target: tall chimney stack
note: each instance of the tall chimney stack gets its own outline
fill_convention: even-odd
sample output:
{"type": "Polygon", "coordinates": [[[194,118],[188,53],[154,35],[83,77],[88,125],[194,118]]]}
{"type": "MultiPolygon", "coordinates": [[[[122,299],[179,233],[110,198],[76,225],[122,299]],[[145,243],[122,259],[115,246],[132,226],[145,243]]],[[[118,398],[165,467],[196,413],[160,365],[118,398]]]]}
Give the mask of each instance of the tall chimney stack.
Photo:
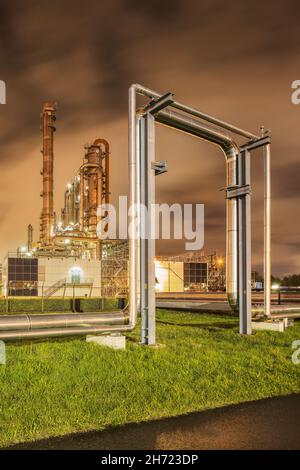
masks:
{"type": "Polygon", "coordinates": [[[27,236],[27,251],[30,252],[31,252],[33,243],[33,228],[31,224],[28,225],[27,236]]]}
{"type": "Polygon", "coordinates": [[[56,120],[56,103],[48,102],[44,102],[43,110],[41,117],[42,124],[41,125],[43,136],[43,147],[42,151],[43,157],[43,167],[42,171],[43,181],[43,190],[41,195],[43,199],[43,203],[41,216],[40,235],[40,242],[45,245],[51,244],[51,231],[54,221],[53,189],[53,171],[54,153],[53,149],[54,133],[56,129],[54,124],[56,120]]]}

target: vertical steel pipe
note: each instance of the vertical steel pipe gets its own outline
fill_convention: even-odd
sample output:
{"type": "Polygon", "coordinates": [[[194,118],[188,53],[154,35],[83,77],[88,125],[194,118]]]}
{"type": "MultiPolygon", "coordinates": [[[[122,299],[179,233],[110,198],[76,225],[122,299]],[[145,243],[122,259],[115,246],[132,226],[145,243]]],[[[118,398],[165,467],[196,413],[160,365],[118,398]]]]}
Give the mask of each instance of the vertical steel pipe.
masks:
{"type": "Polygon", "coordinates": [[[136,217],[135,213],[136,209],[138,187],[136,155],[136,104],[136,86],[132,85],[129,89],[129,160],[129,181],[130,185],[129,204],[129,215],[128,219],[129,227],[129,314],[130,322],[133,327],[136,323],[137,315],[137,291],[136,280],[139,275],[138,271],[139,267],[139,246],[136,235],[136,223],[139,225],[140,220],[136,221],[136,217]]]}
{"type": "Polygon", "coordinates": [[[271,157],[270,144],[267,144],[264,148],[264,304],[265,316],[269,318],[271,315],[271,157]]]}
{"type": "Polygon", "coordinates": [[[148,112],[141,120],[140,149],[141,149],[140,162],[140,187],[141,185],[140,199],[142,207],[139,213],[140,225],[140,235],[138,235],[140,243],[140,273],[141,295],[141,344],[154,345],[156,340],[155,327],[155,228],[156,218],[153,210],[155,202],[155,170],[152,165],[155,160],[155,118],[148,112]]]}
{"type": "MultiPolygon", "coordinates": [[[[238,209],[237,200],[227,198],[226,201],[226,291],[228,302],[233,311],[237,311],[239,307],[238,300],[238,209]]],[[[227,187],[232,187],[237,185],[237,177],[238,171],[237,166],[238,148],[234,145],[225,150],[226,158],[226,183],[227,187]]]]}
{"type": "MultiPolygon", "coordinates": [[[[141,127],[141,116],[137,111],[136,120],[136,199],[137,207],[136,209],[138,213],[137,217],[140,222],[141,220],[141,210],[140,206],[141,202],[141,160],[140,149],[141,127]]],[[[137,300],[137,311],[140,315],[141,311],[141,291],[140,287],[141,269],[141,252],[140,233],[141,229],[140,224],[137,228],[138,232],[137,237],[137,251],[138,255],[136,260],[137,264],[136,292],[137,300]]]]}

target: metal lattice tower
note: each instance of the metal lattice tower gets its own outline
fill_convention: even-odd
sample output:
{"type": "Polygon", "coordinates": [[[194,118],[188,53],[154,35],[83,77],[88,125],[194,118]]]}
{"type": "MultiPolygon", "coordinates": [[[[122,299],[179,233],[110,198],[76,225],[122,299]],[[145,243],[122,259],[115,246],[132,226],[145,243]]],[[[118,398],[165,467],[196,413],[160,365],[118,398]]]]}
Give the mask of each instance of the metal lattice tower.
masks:
{"type": "Polygon", "coordinates": [[[102,297],[108,298],[121,297],[127,297],[128,293],[128,273],[129,251],[128,240],[109,240],[101,242],[102,255],[101,260],[101,287],[102,297]]]}

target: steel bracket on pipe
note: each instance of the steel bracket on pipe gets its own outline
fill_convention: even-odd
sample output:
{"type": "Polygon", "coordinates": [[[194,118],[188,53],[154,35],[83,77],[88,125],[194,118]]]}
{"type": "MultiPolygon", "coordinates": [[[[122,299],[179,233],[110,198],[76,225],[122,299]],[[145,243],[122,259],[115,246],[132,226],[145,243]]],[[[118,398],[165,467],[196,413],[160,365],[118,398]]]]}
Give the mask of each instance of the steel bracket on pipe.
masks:
{"type": "Polygon", "coordinates": [[[174,102],[173,98],[174,94],[168,92],[156,100],[152,100],[145,106],[144,111],[145,113],[149,113],[153,115],[154,115],[174,102]]]}
{"type": "Polygon", "coordinates": [[[168,170],[167,166],[167,162],[165,161],[162,161],[158,162],[152,162],[152,168],[155,172],[155,176],[157,176],[161,174],[166,173],[168,170]]]}
{"type": "Polygon", "coordinates": [[[244,185],[239,185],[226,188],[226,198],[229,199],[234,199],[246,196],[251,194],[251,186],[248,184],[244,185]]]}
{"type": "Polygon", "coordinates": [[[271,137],[270,135],[266,135],[261,138],[253,141],[249,141],[249,142],[241,146],[241,150],[245,150],[250,151],[267,145],[271,143],[271,137]]]}

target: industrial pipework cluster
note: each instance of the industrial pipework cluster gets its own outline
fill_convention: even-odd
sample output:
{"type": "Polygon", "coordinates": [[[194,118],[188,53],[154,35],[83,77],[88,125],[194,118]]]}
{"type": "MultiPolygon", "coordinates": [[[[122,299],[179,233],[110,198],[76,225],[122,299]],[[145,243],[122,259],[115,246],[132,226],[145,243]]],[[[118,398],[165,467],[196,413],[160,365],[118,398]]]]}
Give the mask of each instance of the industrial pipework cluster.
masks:
{"type": "Polygon", "coordinates": [[[43,166],[41,173],[43,178],[42,207],[39,241],[37,245],[37,252],[48,254],[76,255],[85,258],[100,259],[100,242],[97,236],[97,226],[101,216],[97,214],[97,207],[104,203],[109,204],[109,158],[110,154],[108,142],[104,139],[97,139],[90,145],[85,146],[84,160],[73,181],[67,184],[64,201],[64,206],[61,211],[61,220],[57,221],[54,209],[54,138],[57,103],[46,102],[43,107],[43,111],[41,115],[43,139],[43,166]]]}

